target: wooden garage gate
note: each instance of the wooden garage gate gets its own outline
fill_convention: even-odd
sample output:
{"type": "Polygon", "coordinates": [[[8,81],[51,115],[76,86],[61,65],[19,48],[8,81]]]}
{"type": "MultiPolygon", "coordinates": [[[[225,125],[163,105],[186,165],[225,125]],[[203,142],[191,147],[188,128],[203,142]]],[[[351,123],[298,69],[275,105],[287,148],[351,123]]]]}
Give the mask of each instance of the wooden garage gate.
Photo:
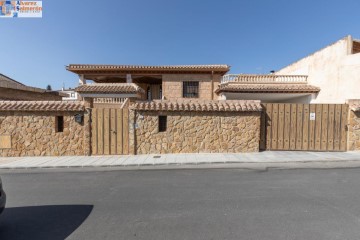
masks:
{"type": "Polygon", "coordinates": [[[347,123],[349,106],[346,104],[280,104],[270,103],[262,105],[264,109],[261,120],[260,150],[291,150],[314,151],[346,151],[347,147],[347,123]]]}
{"type": "Polygon", "coordinates": [[[117,109],[103,108],[105,109],[97,108],[99,109],[94,108],[92,111],[92,127],[91,125],[92,133],[92,155],[125,155],[129,154],[129,109],[117,109]]]}

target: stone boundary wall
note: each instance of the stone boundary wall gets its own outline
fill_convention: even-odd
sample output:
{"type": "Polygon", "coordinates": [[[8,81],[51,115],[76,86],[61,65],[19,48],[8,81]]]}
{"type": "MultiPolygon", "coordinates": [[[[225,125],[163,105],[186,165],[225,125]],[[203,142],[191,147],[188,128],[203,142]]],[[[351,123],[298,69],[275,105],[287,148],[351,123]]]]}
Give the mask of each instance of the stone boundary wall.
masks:
{"type": "Polygon", "coordinates": [[[130,146],[133,146],[132,154],[155,154],[178,153],[226,153],[249,152],[259,152],[260,128],[260,118],[261,112],[169,112],[132,110],[130,113],[130,126],[136,126],[130,128],[130,146]],[[158,132],[158,116],[167,116],[167,132],[158,132]]]}
{"type": "Polygon", "coordinates": [[[349,116],[348,135],[348,150],[351,151],[360,151],[360,112],[358,111],[354,111],[350,110],[349,116]]]}
{"type": "Polygon", "coordinates": [[[90,155],[90,148],[91,144],[90,139],[90,111],[78,112],[74,111],[68,112],[38,112],[11,111],[7,112],[0,112],[0,136],[10,136],[11,148],[0,148],[0,156],[5,157],[30,156],[53,156],[90,155]],[[64,116],[64,127],[63,132],[56,132],[56,116],[64,116]],[[80,124],[75,121],[75,114],[84,114],[83,122],[80,124]]]}

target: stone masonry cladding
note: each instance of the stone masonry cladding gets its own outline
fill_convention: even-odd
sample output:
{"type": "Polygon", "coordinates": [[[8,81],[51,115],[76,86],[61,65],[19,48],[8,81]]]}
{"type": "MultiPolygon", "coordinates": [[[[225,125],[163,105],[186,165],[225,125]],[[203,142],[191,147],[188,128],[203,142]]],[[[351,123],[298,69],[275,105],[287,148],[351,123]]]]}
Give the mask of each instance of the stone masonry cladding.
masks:
{"type": "Polygon", "coordinates": [[[130,116],[136,124],[136,128],[130,130],[130,142],[135,145],[134,154],[153,154],[176,153],[213,153],[218,152],[223,153],[232,152],[230,153],[243,152],[259,152],[260,122],[260,112],[181,112],[131,111],[130,116]],[[167,116],[167,132],[158,132],[158,116],[167,116]]]}
{"type": "Polygon", "coordinates": [[[90,150],[89,146],[90,136],[88,128],[89,126],[89,114],[84,114],[84,123],[80,124],[75,121],[74,115],[78,113],[82,114],[85,112],[63,112],[59,113],[55,112],[0,112],[0,136],[9,135],[11,136],[11,148],[7,149],[0,149],[0,156],[14,157],[19,156],[51,156],[74,155],[90,155],[90,150]],[[64,127],[63,132],[56,132],[55,127],[56,116],[64,116],[64,127]]]}
{"type": "Polygon", "coordinates": [[[359,111],[353,112],[355,111],[350,111],[349,125],[348,128],[348,150],[353,151],[359,151],[360,149],[360,113],[359,111]]]}

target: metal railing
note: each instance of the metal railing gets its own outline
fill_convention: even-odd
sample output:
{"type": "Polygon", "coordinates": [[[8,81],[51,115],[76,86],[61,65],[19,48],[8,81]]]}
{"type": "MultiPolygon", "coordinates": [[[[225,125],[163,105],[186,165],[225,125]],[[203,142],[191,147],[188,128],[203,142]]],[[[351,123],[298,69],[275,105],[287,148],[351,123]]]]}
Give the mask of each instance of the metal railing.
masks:
{"type": "Polygon", "coordinates": [[[306,84],[307,82],[307,77],[309,76],[303,75],[260,75],[238,74],[229,74],[223,76],[221,83],[235,82],[251,84],[252,83],[256,84],[261,83],[289,83],[306,84]]]}

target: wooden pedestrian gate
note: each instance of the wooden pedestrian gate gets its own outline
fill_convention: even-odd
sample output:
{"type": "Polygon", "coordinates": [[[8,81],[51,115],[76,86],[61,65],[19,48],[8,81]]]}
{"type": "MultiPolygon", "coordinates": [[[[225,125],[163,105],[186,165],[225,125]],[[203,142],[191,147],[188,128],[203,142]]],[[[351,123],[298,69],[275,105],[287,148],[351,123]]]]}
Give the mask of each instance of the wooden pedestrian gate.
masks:
{"type": "Polygon", "coordinates": [[[261,120],[260,150],[291,150],[314,151],[346,151],[347,147],[347,126],[349,105],[345,104],[282,104],[268,103],[263,105],[263,111],[261,120]]]}
{"type": "Polygon", "coordinates": [[[129,110],[125,109],[94,108],[92,111],[92,121],[91,125],[92,139],[92,155],[125,155],[129,154],[129,110]]]}

